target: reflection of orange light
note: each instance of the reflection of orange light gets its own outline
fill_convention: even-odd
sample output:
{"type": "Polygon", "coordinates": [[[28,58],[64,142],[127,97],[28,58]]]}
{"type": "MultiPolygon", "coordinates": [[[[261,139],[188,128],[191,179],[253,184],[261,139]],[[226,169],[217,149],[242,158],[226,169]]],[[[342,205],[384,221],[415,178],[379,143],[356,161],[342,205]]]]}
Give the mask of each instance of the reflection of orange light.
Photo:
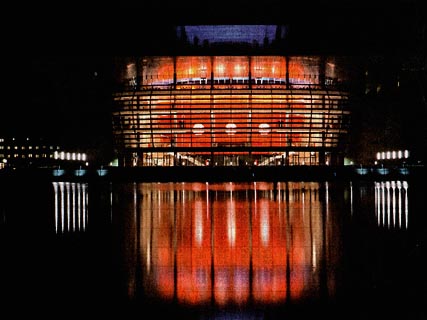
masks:
{"type": "MultiPolygon", "coordinates": [[[[153,224],[151,228],[143,231],[150,235],[152,246],[151,252],[152,258],[150,267],[157,292],[163,297],[169,299],[175,296],[179,301],[191,304],[201,304],[208,303],[213,299],[219,305],[230,303],[242,304],[252,297],[255,301],[271,303],[284,301],[289,291],[293,299],[301,297],[306,286],[313,285],[305,282],[308,270],[312,270],[312,248],[308,242],[310,237],[306,233],[308,229],[307,223],[300,211],[301,207],[288,208],[292,203],[273,201],[264,197],[244,198],[236,195],[239,191],[234,184],[222,184],[216,192],[216,185],[209,186],[210,193],[206,193],[208,185],[199,183],[191,185],[191,190],[176,190],[177,201],[171,210],[169,202],[152,202],[156,207],[151,208],[149,212],[163,212],[159,214],[153,214],[153,224]],[[219,197],[216,201],[209,194],[216,193],[219,197]],[[287,267],[290,271],[289,280],[286,274],[287,267]],[[175,213],[175,218],[164,214],[175,213]],[[232,237],[229,232],[235,232],[232,237]]],[[[319,214],[320,206],[311,208],[312,214],[319,214]]],[[[257,184],[259,192],[263,192],[264,184],[257,184]]]]}

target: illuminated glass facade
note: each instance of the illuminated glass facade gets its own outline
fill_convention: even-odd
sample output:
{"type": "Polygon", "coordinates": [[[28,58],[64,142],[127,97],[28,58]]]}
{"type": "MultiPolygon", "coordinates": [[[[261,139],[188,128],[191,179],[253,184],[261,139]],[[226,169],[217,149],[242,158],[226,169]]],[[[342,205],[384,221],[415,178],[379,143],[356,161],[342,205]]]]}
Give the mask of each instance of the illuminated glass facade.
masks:
{"type": "Polygon", "coordinates": [[[118,87],[114,94],[113,129],[120,162],[126,166],[233,165],[324,165],[340,163],[349,121],[349,92],[345,89],[346,73],[336,58],[321,56],[266,56],[147,56],[117,59],[115,74],[118,87]]]}

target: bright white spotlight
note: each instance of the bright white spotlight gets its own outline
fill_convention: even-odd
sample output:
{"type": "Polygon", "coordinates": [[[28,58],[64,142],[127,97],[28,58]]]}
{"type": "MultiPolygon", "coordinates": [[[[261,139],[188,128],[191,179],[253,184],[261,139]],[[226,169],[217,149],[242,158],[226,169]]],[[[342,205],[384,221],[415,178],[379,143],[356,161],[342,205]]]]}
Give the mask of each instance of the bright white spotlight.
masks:
{"type": "Polygon", "coordinates": [[[194,124],[193,129],[193,133],[196,135],[200,135],[204,133],[204,125],[199,123],[195,123],[197,124],[194,124]]]}
{"type": "Polygon", "coordinates": [[[269,133],[270,132],[270,128],[269,124],[265,123],[263,123],[259,125],[259,132],[261,135],[265,135],[269,133]]]}
{"type": "Polygon", "coordinates": [[[233,123],[229,123],[226,125],[226,129],[225,132],[230,135],[234,135],[236,132],[236,130],[235,130],[237,126],[235,126],[237,125],[233,123]]]}

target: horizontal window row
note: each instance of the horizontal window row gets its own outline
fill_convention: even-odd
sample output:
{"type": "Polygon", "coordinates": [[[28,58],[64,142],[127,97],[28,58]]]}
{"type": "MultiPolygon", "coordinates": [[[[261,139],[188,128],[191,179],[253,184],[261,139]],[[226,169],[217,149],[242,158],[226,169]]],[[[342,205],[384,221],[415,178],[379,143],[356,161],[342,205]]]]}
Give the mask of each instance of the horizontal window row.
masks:
{"type": "Polygon", "coordinates": [[[4,153],[0,154],[0,158],[23,158],[21,159],[28,158],[53,158],[53,155],[49,154],[49,155],[44,153],[42,154],[17,154],[19,153],[11,154],[2,154],[4,153]]]}
{"type": "Polygon", "coordinates": [[[12,150],[33,150],[46,149],[53,150],[56,148],[52,146],[28,146],[4,145],[0,145],[0,151],[1,149],[12,150]]]}
{"type": "Polygon", "coordinates": [[[258,99],[272,99],[290,101],[297,99],[306,99],[319,100],[323,99],[328,100],[344,99],[349,96],[347,93],[338,91],[318,92],[314,91],[300,90],[300,92],[293,92],[281,90],[241,90],[226,89],[222,90],[182,90],[178,91],[174,90],[166,91],[157,91],[159,90],[145,91],[127,92],[117,93],[113,95],[114,100],[132,100],[137,99],[142,100],[163,101],[161,100],[169,101],[174,99],[187,101],[190,100],[216,99],[221,100],[227,99],[234,100],[245,99],[243,100],[258,99]]]}

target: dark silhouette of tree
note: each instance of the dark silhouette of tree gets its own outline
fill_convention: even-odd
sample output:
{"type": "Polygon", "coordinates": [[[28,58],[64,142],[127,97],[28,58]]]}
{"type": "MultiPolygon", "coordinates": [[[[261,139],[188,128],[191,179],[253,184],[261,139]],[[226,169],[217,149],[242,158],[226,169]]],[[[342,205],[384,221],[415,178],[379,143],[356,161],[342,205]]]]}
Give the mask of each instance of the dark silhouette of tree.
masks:
{"type": "Polygon", "coordinates": [[[181,26],[180,29],[180,39],[184,44],[188,43],[188,38],[185,28],[185,26],[181,26]]]}
{"type": "Polygon", "coordinates": [[[196,36],[194,36],[193,43],[195,47],[196,45],[196,48],[199,44],[199,38],[196,36]]]}
{"type": "Polygon", "coordinates": [[[264,47],[268,47],[269,45],[269,40],[267,36],[265,36],[263,42],[264,47]]]}
{"type": "Polygon", "coordinates": [[[275,41],[276,43],[280,43],[282,39],[282,26],[278,25],[276,26],[275,41]]]}

